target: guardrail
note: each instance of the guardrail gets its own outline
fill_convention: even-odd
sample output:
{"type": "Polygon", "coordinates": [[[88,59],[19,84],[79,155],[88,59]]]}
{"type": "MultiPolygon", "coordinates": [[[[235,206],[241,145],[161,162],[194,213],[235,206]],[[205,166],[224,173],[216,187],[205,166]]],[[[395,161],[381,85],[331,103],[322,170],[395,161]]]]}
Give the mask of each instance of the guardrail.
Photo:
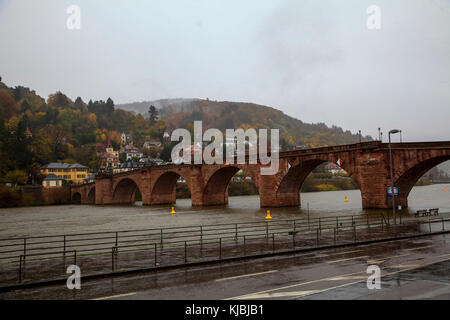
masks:
{"type": "Polygon", "coordinates": [[[176,246],[187,242],[198,241],[203,244],[220,238],[224,240],[231,239],[236,239],[244,236],[248,239],[262,236],[267,237],[271,234],[279,235],[283,234],[288,235],[319,229],[319,231],[333,227],[338,231],[350,227],[364,225],[385,225],[386,221],[382,215],[360,215],[356,216],[345,216],[327,217],[306,219],[278,220],[243,223],[187,226],[132,230],[55,235],[18,238],[0,239],[0,263],[15,262],[22,256],[26,259],[27,256],[37,256],[41,259],[52,257],[56,255],[64,256],[70,251],[75,251],[79,254],[99,254],[107,252],[113,247],[121,250],[138,250],[142,248],[157,245],[160,249],[176,246]]]}
{"type": "MultiPolygon", "coordinates": [[[[267,221],[244,223],[186,226],[178,227],[68,234],[20,238],[0,239],[0,268],[10,273],[0,279],[0,283],[24,281],[24,269],[37,271],[43,278],[55,277],[55,269],[61,277],[61,264],[64,268],[67,262],[73,264],[81,263],[84,270],[117,271],[118,256],[120,252],[122,267],[138,269],[147,268],[151,265],[155,267],[181,265],[192,262],[221,260],[225,257],[250,257],[256,253],[267,252],[273,253],[285,250],[294,250],[300,247],[314,247],[350,243],[375,238],[397,237],[397,228],[389,224],[382,214],[374,215],[343,216],[267,221]],[[110,254],[110,270],[107,265],[110,254]]],[[[437,228],[436,223],[442,223],[442,232],[446,230],[446,224],[450,219],[435,219],[421,220],[419,224],[425,224],[421,231],[414,229],[409,231],[407,222],[398,226],[401,235],[433,232],[441,230],[440,224],[437,228]]]]}

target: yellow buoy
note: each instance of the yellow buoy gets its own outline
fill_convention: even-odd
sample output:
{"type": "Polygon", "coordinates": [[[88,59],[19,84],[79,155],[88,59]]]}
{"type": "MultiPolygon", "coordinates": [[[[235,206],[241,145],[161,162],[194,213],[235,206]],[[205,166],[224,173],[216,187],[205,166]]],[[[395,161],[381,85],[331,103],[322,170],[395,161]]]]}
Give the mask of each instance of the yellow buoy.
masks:
{"type": "Polygon", "coordinates": [[[347,196],[345,196],[344,202],[349,202],[349,200],[347,196]]]}
{"type": "Polygon", "coordinates": [[[172,215],[176,214],[175,209],[174,211],[174,207],[172,207],[172,211],[170,212],[172,215]]]}
{"type": "Polygon", "coordinates": [[[267,220],[272,220],[272,218],[270,214],[270,210],[267,210],[267,216],[264,218],[267,220]]]}

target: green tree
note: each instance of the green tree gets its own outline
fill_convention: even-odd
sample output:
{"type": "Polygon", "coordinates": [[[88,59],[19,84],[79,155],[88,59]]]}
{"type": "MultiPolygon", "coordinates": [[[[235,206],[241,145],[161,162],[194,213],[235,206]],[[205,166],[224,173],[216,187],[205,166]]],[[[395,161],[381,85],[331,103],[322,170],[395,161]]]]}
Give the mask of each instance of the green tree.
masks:
{"type": "Polygon", "coordinates": [[[26,184],[26,183],[28,179],[27,173],[21,170],[14,170],[12,171],[7,172],[4,179],[5,181],[14,183],[17,187],[18,184],[26,184]]]}
{"type": "Polygon", "coordinates": [[[151,105],[149,108],[149,122],[150,126],[152,126],[156,124],[156,121],[158,117],[158,112],[155,106],[151,105]]]}

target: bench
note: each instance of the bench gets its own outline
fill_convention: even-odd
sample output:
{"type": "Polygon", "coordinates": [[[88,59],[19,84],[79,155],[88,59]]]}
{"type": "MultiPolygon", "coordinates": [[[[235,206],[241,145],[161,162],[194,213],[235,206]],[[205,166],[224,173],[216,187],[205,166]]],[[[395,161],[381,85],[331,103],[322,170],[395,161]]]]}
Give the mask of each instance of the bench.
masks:
{"type": "Polygon", "coordinates": [[[439,215],[439,208],[432,208],[434,209],[430,209],[428,214],[431,216],[432,215],[439,215]]]}
{"type": "Polygon", "coordinates": [[[426,216],[428,215],[428,211],[425,209],[423,210],[418,210],[415,214],[416,218],[418,215],[419,217],[426,216]]]}

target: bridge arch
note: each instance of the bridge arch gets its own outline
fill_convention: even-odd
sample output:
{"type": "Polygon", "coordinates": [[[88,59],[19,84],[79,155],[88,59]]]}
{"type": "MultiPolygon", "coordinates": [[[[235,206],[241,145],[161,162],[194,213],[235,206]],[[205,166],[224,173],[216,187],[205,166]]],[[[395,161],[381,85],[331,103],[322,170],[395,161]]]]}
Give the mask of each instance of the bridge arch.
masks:
{"type": "Polygon", "coordinates": [[[185,181],[190,193],[191,192],[191,188],[189,179],[185,179],[182,173],[173,171],[168,171],[161,174],[156,178],[151,191],[150,204],[172,204],[176,203],[176,187],[178,179],[181,178],[185,181]]]}
{"type": "MultiPolygon", "coordinates": [[[[418,163],[412,164],[406,169],[400,173],[397,173],[394,180],[394,184],[399,190],[399,199],[401,207],[408,207],[408,197],[412,189],[420,178],[426,173],[433,168],[438,165],[449,160],[450,160],[450,154],[448,155],[443,155],[429,158],[418,163]]],[[[395,168],[395,161],[394,166],[395,168]]]]}
{"type": "Polygon", "coordinates": [[[79,192],[75,192],[72,196],[72,203],[77,204],[81,204],[82,202],[82,197],[80,193],[79,192]]]}
{"type": "Polygon", "coordinates": [[[223,205],[228,203],[228,187],[231,180],[235,174],[241,170],[250,176],[252,180],[259,192],[259,183],[258,178],[248,166],[231,165],[229,166],[221,167],[212,173],[206,180],[204,189],[202,197],[203,197],[202,202],[204,206],[213,205],[223,205]]]}
{"type": "Polygon", "coordinates": [[[130,204],[134,203],[137,193],[141,193],[138,183],[137,183],[131,178],[126,177],[117,182],[113,190],[113,203],[120,204],[130,204]]]}
{"type": "MultiPolygon", "coordinates": [[[[328,163],[334,163],[334,159],[331,160],[327,158],[317,158],[303,161],[299,160],[294,161],[286,173],[281,179],[276,189],[276,198],[278,206],[300,206],[301,203],[300,198],[300,193],[306,179],[314,169],[323,164],[328,163]]],[[[360,184],[355,178],[353,174],[352,166],[345,162],[341,167],[352,179],[360,189],[360,184]]]]}

